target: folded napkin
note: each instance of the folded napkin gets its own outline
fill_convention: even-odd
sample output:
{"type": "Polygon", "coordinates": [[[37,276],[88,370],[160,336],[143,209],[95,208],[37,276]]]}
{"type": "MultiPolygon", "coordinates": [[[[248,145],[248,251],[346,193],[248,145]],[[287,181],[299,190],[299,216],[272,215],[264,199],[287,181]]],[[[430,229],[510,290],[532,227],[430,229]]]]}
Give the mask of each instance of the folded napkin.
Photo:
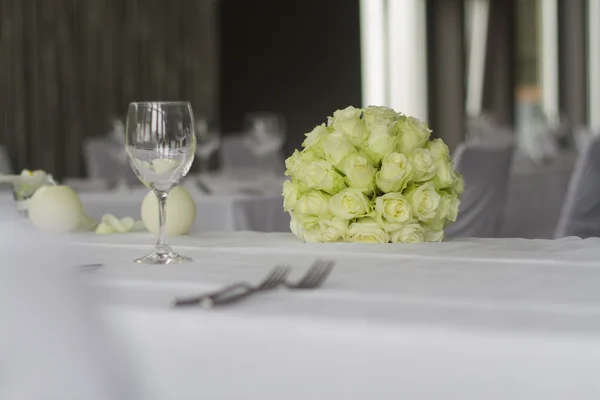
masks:
{"type": "Polygon", "coordinates": [[[98,234],[104,234],[125,233],[137,231],[141,230],[145,227],[141,221],[135,221],[132,217],[127,217],[120,219],[111,214],[105,214],[102,218],[100,223],[99,223],[94,231],[98,234]]]}

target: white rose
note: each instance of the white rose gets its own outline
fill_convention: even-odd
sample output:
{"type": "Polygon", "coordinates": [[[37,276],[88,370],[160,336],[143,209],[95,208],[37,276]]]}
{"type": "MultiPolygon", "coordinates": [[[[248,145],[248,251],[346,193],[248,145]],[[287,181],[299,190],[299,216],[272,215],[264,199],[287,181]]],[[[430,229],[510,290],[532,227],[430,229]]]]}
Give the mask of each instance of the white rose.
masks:
{"type": "Polygon", "coordinates": [[[369,106],[364,109],[363,114],[363,118],[365,125],[370,131],[374,125],[376,121],[378,122],[393,123],[399,119],[399,115],[392,109],[387,107],[379,106],[369,106]]]}
{"type": "Polygon", "coordinates": [[[305,150],[301,152],[297,150],[289,157],[285,160],[286,170],[285,174],[288,176],[297,176],[302,175],[304,168],[312,163],[312,162],[320,160],[320,159],[314,151],[305,149],[305,150]]]}
{"type": "Polygon", "coordinates": [[[312,191],[302,195],[298,200],[295,209],[295,211],[298,218],[302,215],[319,217],[329,213],[329,204],[330,196],[320,191],[312,191]]]}
{"type": "Polygon", "coordinates": [[[363,193],[368,194],[372,193],[374,189],[374,183],[376,170],[365,155],[357,153],[358,154],[352,154],[346,157],[344,165],[344,172],[346,176],[346,182],[351,188],[360,189],[363,193]]]}
{"type": "Polygon", "coordinates": [[[325,124],[317,125],[311,132],[305,134],[306,138],[302,144],[303,147],[318,147],[321,143],[330,133],[328,129],[325,124]]]}
{"type": "Polygon", "coordinates": [[[408,182],[412,179],[413,173],[413,169],[412,165],[404,154],[398,153],[391,153],[384,157],[380,171],[376,173],[376,185],[383,193],[396,192],[400,192],[406,188],[408,182]]]}
{"type": "Polygon", "coordinates": [[[405,225],[397,231],[391,234],[391,239],[393,243],[421,243],[425,240],[424,237],[425,232],[423,227],[418,223],[410,223],[405,225]]]}
{"type": "Polygon", "coordinates": [[[332,197],[330,201],[329,206],[331,213],[336,216],[347,219],[353,219],[364,216],[370,211],[369,200],[361,191],[361,189],[347,188],[332,197]]]}
{"type": "Polygon", "coordinates": [[[303,233],[303,238],[305,242],[310,243],[318,243],[323,241],[323,234],[319,225],[320,224],[315,224],[311,226],[306,228],[303,233]]]}
{"type": "Polygon", "coordinates": [[[388,243],[390,239],[389,234],[383,230],[381,226],[372,218],[360,218],[358,221],[351,224],[348,230],[348,239],[350,242],[371,243],[388,243]]]}
{"type": "Polygon", "coordinates": [[[284,198],[284,211],[292,211],[297,203],[299,195],[298,191],[291,181],[283,181],[283,190],[282,194],[284,198]]]}
{"type": "MultiPolygon", "coordinates": [[[[440,195],[440,204],[439,204],[435,220],[437,221],[441,221],[448,216],[450,209],[451,203],[452,201],[451,196],[447,191],[442,191],[437,193],[440,195]]],[[[432,222],[429,223],[432,224],[432,222]]]]}
{"type": "Polygon", "coordinates": [[[446,219],[452,222],[455,222],[457,218],[459,210],[460,202],[460,201],[459,197],[455,194],[451,194],[449,195],[448,196],[448,209],[446,215],[446,219]]]}
{"type": "Polygon", "coordinates": [[[456,176],[453,187],[452,188],[456,193],[460,195],[464,192],[464,179],[462,175],[458,173],[453,169],[450,171],[456,176]]]}
{"type": "Polygon", "coordinates": [[[297,190],[299,195],[307,192],[311,190],[303,181],[297,178],[292,177],[291,180],[292,183],[297,190]]]}
{"type": "Polygon", "coordinates": [[[444,237],[444,231],[443,229],[435,230],[427,229],[427,227],[426,227],[424,235],[424,240],[427,242],[439,242],[443,241],[444,237]]]}
{"type": "Polygon", "coordinates": [[[360,148],[367,133],[360,117],[362,110],[350,106],[345,109],[336,111],[331,122],[331,126],[337,131],[342,132],[355,147],[360,148]]]}
{"type": "Polygon", "coordinates": [[[436,192],[435,187],[432,182],[428,182],[419,186],[415,186],[410,189],[404,194],[411,205],[414,217],[423,222],[428,223],[432,221],[436,218],[441,199],[441,196],[436,192]]]}
{"type": "Polygon", "coordinates": [[[425,149],[419,148],[421,149],[415,149],[411,156],[411,160],[413,167],[414,173],[413,177],[413,181],[417,182],[426,181],[430,179],[435,176],[436,171],[436,167],[429,151],[425,149]]]}
{"type": "Polygon", "coordinates": [[[444,142],[441,138],[437,138],[426,143],[426,147],[430,152],[434,160],[438,160],[442,159],[447,160],[450,158],[448,146],[444,142]]]}
{"type": "Polygon", "coordinates": [[[390,153],[394,152],[397,146],[398,140],[396,133],[396,129],[394,125],[390,125],[383,121],[379,120],[374,123],[370,135],[366,141],[364,151],[372,160],[377,165],[383,157],[390,153]]]}
{"type": "Polygon", "coordinates": [[[333,117],[333,121],[340,120],[359,119],[361,115],[362,111],[362,109],[358,108],[358,109],[352,106],[349,106],[344,109],[340,109],[335,111],[333,117]]]}
{"type": "Polygon", "coordinates": [[[416,149],[424,146],[428,139],[432,131],[428,127],[426,124],[418,119],[411,117],[402,116],[396,124],[398,129],[399,143],[398,150],[407,155],[416,149]]]}
{"type": "Polygon", "coordinates": [[[377,198],[375,202],[375,211],[384,219],[390,222],[397,223],[403,223],[409,221],[412,217],[412,213],[410,204],[402,194],[398,193],[388,193],[377,198]]]}
{"type": "Polygon", "coordinates": [[[299,174],[297,177],[300,179],[310,188],[321,190],[330,194],[334,194],[346,187],[343,177],[334,169],[332,164],[325,160],[320,160],[318,161],[314,161],[306,166],[299,174]]]}
{"type": "Polygon", "coordinates": [[[322,147],[326,160],[330,162],[334,167],[343,172],[343,164],[345,157],[352,153],[356,152],[355,147],[349,142],[344,134],[336,131],[327,136],[322,143],[322,147]]]}
{"type": "Polygon", "coordinates": [[[319,221],[319,225],[321,232],[321,240],[325,242],[334,242],[344,238],[348,229],[349,221],[345,219],[340,217],[335,216],[330,219],[322,219],[319,221]]]}
{"type": "Polygon", "coordinates": [[[436,171],[433,181],[435,185],[438,190],[447,188],[453,186],[458,176],[453,172],[453,167],[451,161],[443,158],[439,158],[434,162],[436,171]]]}
{"type": "Polygon", "coordinates": [[[297,237],[303,240],[304,240],[304,234],[305,230],[303,225],[298,219],[295,213],[291,212],[293,213],[290,213],[291,218],[290,223],[290,229],[293,234],[297,237]]]}

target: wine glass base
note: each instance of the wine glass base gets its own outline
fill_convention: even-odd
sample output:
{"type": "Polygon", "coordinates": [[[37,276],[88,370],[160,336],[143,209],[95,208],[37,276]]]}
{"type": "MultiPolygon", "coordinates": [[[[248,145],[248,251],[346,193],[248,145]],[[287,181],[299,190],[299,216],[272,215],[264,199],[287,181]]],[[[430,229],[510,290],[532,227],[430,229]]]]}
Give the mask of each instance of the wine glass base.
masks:
{"type": "Polygon", "coordinates": [[[166,252],[154,252],[148,255],[141,258],[135,260],[136,263],[141,264],[155,265],[178,264],[183,263],[192,262],[192,259],[188,257],[180,255],[172,251],[166,252]]]}

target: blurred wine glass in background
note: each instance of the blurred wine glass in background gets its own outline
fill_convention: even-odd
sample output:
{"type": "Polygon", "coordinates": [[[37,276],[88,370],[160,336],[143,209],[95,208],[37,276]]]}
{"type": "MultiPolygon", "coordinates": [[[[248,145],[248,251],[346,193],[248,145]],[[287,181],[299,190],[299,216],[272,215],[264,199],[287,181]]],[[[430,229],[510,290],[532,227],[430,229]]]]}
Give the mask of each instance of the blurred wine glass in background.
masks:
{"type": "Polygon", "coordinates": [[[203,117],[198,117],[195,122],[196,134],[196,156],[200,164],[200,173],[205,174],[209,172],[209,163],[212,156],[220,147],[221,143],[221,132],[213,125],[211,125],[207,119],[203,117]]]}
{"type": "Polygon", "coordinates": [[[286,138],[286,129],[284,116],[280,114],[262,112],[264,113],[252,113],[246,114],[243,120],[243,124],[245,136],[245,143],[250,150],[258,160],[258,168],[267,175],[273,176],[277,173],[272,161],[280,153],[286,138]]]}

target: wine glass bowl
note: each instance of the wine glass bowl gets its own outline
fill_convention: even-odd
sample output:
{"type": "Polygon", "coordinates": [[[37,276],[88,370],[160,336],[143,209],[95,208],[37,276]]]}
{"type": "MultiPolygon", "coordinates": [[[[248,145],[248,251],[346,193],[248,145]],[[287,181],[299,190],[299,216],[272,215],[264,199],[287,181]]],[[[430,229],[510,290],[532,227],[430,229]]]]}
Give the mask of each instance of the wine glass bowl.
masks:
{"type": "Polygon", "coordinates": [[[131,103],[128,112],[126,131],[126,149],[130,164],[134,172],[143,184],[154,191],[159,201],[159,221],[160,227],[158,241],[154,252],[135,261],[139,263],[152,264],[167,264],[184,262],[192,260],[175,253],[167,243],[165,237],[165,226],[166,222],[165,205],[169,191],[180,182],[190,170],[195,155],[196,141],[193,112],[190,104],[186,102],[146,102],[142,103],[131,103]]]}

